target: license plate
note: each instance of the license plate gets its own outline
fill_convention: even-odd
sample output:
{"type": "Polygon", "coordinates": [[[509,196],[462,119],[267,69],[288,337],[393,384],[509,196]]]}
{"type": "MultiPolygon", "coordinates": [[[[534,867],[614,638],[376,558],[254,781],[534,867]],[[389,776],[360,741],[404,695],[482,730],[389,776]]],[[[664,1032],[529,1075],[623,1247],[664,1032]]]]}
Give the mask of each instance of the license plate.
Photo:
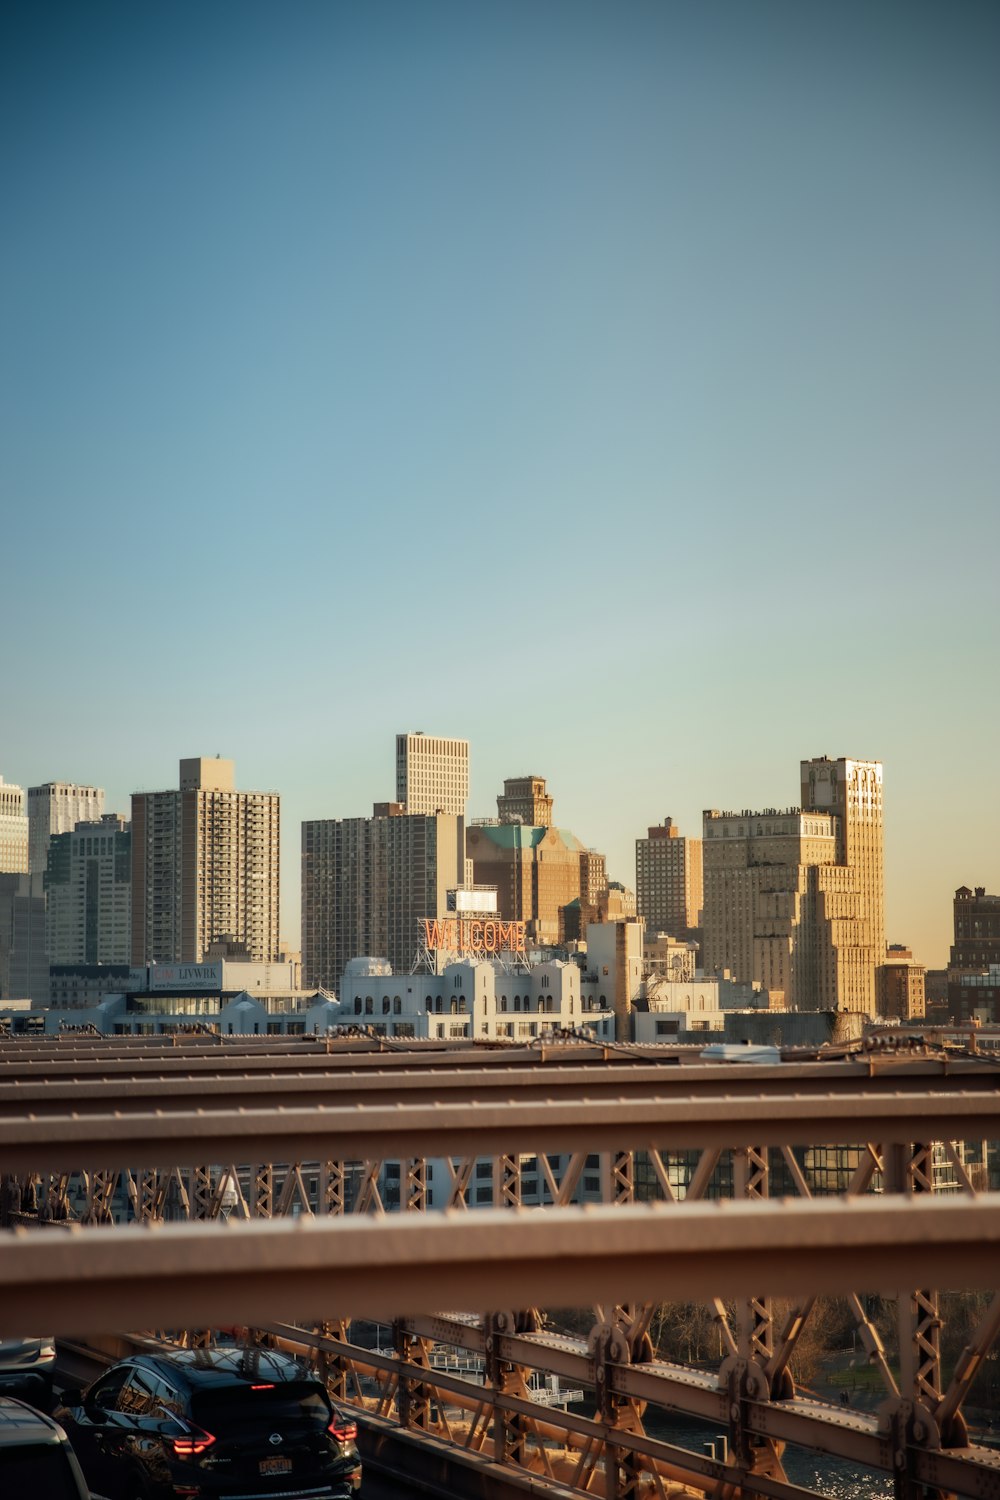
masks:
{"type": "Polygon", "coordinates": [[[292,1471],[292,1460],[285,1457],[269,1457],[259,1461],[259,1473],[264,1474],[284,1474],[292,1471]]]}

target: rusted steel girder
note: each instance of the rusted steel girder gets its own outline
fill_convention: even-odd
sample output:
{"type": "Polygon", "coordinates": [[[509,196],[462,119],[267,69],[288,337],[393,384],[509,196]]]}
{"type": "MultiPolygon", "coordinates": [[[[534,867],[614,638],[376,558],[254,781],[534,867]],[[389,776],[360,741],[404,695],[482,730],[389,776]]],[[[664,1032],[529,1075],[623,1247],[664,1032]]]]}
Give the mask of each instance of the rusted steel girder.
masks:
{"type": "Polygon", "coordinates": [[[96,1169],[141,1163],[145,1169],[203,1162],[208,1150],[216,1161],[397,1160],[416,1157],[497,1156],[505,1153],[622,1151],[656,1146],[676,1149],[753,1147],[874,1141],[903,1144],[925,1139],[1000,1139],[1000,1094],[899,1092],[889,1096],[796,1097],[768,1092],[749,1097],[663,1098],[626,1095],[596,1107],[591,1100],[417,1105],[270,1110],[200,1109],[157,1114],[25,1116],[0,1120],[0,1162],[9,1174],[96,1169]]]}
{"type": "Polygon", "coordinates": [[[61,1232],[6,1231],[0,1238],[3,1332],[16,1337],[48,1322],[70,1336],[108,1328],[251,1324],[262,1317],[303,1319],[365,1316],[387,1320],[449,1304],[480,1310],[491,1305],[560,1305],[661,1299],[681,1285],[689,1298],[779,1294],[792,1296],[869,1289],[893,1292],[920,1284],[996,1288],[1000,1259],[1000,1193],[948,1198],[919,1202],[901,1199],[728,1202],[552,1209],[542,1212],[497,1211],[389,1215],[379,1219],[349,1217],[99,1228],[68,1227],[61,1232]]]}

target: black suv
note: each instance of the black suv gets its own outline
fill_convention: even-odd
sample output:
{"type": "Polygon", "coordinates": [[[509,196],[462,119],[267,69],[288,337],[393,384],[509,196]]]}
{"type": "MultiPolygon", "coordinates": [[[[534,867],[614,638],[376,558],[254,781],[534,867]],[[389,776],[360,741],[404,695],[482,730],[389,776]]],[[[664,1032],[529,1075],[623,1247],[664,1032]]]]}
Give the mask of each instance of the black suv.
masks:
{"type": "Polygon", "coordinates": [[[323,1383],[291,1357],[268,1351],[218,1348],[137,1355],[109,1369],[85,1391],[65,1391],[56,1415],[70,1436],[89,1481],[123,1500],[204,1500],[233,1496],[279,1500],[292,1495],[306,1500],[350,1500],[361,1481],[355,1422],[332,1406],[323,1383]]]}
{"type": "Polygon", "coordinates": [[[91,1496],[76,1458],[62,1428],[35,1409],[15,1399],[0,1396],[0,1495],[14,1497],[34,1495],[49,1500],[101,1500],[100,1496],[91,1496]]]}

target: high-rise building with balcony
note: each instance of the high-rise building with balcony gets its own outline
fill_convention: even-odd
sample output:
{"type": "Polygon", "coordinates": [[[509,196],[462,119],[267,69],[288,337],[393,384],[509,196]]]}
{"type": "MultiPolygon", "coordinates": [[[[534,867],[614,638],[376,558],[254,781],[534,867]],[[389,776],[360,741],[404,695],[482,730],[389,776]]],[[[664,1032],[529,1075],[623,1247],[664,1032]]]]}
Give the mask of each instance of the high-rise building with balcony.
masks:
{"type": "Polygon", "coordinates": [[[702,838],[683,837],[669,816],[663,824],[648,828],[647,838],[636,840],[636,894],[638,915],[645,918],[647,933],[660,932],[681,936],[699,927],[703,900],[702,838]]]}
{"type": "Polygon", "coordinates": [[[396,735],[396,800],[405,805],[408,814],[432,815],[439,812],[465,817],[469,792],[469,741],[441,738],[415,732],[396,735]]]}
{"type": "Polygon", "coordinates": [[[180,760],[180,790],[136,793],[132,795],[132,873],[131,958],[134,965],[150,962],[200,962],[213,942],[227,938],[243,944],[250,960],[273,962],[279,953],[279,858],[280,800],[277,793],[236,791],[232,760],[197,758],[180,760]]]}
{"type": "Polygon", "coordinates": [[[29,850],[29,867],[31,875],[43,875],[47,871],[49,840],[53,835],[71,832],[79,821],[98,821],[104,813],[105,792],[102,788],[63,782],[52,782],[28,788],[29,850]]]}

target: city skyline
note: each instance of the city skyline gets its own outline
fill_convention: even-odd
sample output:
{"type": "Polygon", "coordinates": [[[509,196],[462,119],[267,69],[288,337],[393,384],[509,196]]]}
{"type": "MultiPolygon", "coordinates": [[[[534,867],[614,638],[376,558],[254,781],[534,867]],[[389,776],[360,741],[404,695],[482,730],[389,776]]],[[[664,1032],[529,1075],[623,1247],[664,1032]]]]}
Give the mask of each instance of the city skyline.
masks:
{"type": "Polygon", "coordinates": [[[697,837],[703,809],[794,805],[798,760],[823,753],[884,763],[887,936],[935,967],[946,961],[955,888],[1000,889],[996,558],[1000,537],[1000,97],[995,84],[1000,8],[883,1],[862,8],[677,4],[422,5],[134,7],[110,2],[97,11],[61,3],[17,8],[0,54],[0,151],[6,191],[0,368],[1,776],[25,787],[60,779],[105,787],[108,811],[127,812],[132,791],[171,788],[180,756],[233,757],[243,785],[282,793],[282,935],[297,936],[299,824],[364,814],[394,794],[393,737],[412,728],[471,741],[471,815],[492,816],[505,777],[544,775],[561,825],[608,855],[610,875],[634,887],[634,840],[666,816],[697,837]]]}
{"type": "MultiPolygon", "coordinates": [[[[391,800],[379,792],[394,788],[396,729],[378,745],[360,747],[352,785],[366,785],[359,804],[346,805],[348,782],[311,792],[258,780],[243,772],[243,761],[255,759],[236,749],[230,758],[238,763],[241,786],[260,792],[277,792],[281,800],[281,938],[296,946],[300,943],[301,885],[301,823],[321,819],[370,818],[373,803],[391,800]],[[378,755],[384,762],[379,780],[378,755]]],[[[888,943],[904,943],[928,968],[944,968],[953,938],[953,896],[961,885],[1000,889],[1000,881],[986,867],[997,868],[995,842],[979,869],[944,882],[924,873],[919,884],[911,888],[919,899],[908,904],[905,886],[894,890],[894,880],[900,876],[903,857],[894,847],[898,834],[907,832],[899,817],[893,819],[893,767],[886,767],[885,889],[888,943]]],[[[609,877],[635,889],[635,838],[646,836],[647,826],[635,830],[615,821],[614,803],[591,786],[593,797],[589,816],[586,787],[571,813],[560,794],[559,784],[547,776],[548,790],[554,797],[553,825],[573,831],[586,845],[607,855],[609,877]]],[[[782,809],[799,804],[796,765],[804,756],[794,755],[769,778],[762,781],[757,795],[705,802],[723,811],[782,809]]],[[[484,784],[488,773],[481,772],[476,742],[470,741],[470,782],[469,818],[496,818],[496,793],[503,788],[502,774],[491,797],[484,784]]],[[[105,786],[107,811],[128,814],[134,792],[170,791],[170,780],[176,781],[177,756],[170,757],[174,770],[166,773],[163,784],[149,782],[120,795],[105,786]]],[[[688,817],[680,797],[668,796],[665,804],[675,807],[672,817],[682,836],[701,838],[701,810],[688,817]]],[[[5,784],[29,785],[0,769],[5,784]]],[[[836,758],[835,752],[814,747],[816,754],[836,758]]],[[[545,774],[536,766],[516,774],[545,774]]],[[[494,744],[489,762],[494,764],[499,753],[494,744]]],[[[99,774],[89,780],[103,787],[99,774]]],[[[436,724],[427,733],[438,733],[436,724]]]]}

